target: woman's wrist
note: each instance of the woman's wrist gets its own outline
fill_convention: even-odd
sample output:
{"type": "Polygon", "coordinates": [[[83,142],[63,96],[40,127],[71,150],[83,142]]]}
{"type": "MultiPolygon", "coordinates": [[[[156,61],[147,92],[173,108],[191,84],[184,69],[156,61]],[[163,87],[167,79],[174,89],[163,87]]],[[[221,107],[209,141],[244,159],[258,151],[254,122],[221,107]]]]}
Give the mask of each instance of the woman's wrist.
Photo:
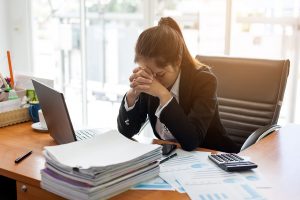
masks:
{"type": "Polygon", "coordinates": [[[160,100],[160,106],[164,106],[172,97],[171,93],[166,89],[167,90],[162,90],[159,95],[158,97],[160,100]]]}
{"type": "Polygon", "coordinates": [[[126,96],[127,102],[128,107],[129,107],[133,106],[135,102],[139,95],[137,95],[135,91],[132,89],[131,89],[127,92],[126,96]]]}

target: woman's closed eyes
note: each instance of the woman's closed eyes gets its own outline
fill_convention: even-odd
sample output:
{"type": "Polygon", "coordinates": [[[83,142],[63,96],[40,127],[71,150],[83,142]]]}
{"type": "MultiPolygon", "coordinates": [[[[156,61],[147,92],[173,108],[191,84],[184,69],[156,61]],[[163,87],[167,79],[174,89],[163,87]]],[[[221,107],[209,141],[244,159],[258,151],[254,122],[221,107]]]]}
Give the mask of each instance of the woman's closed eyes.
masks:
{"type": "Polygon", "coordinates": [[[165,74],[165,72],[160,72],[162,73],[156,73],[155,76],[159,78],[163,77],[165,74]]]}

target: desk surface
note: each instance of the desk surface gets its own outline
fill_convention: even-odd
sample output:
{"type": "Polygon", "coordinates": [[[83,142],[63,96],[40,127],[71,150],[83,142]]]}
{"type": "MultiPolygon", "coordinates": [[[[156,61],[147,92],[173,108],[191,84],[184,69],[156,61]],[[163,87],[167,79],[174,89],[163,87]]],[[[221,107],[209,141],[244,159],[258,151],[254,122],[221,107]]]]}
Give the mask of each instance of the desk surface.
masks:
{"type": "Polygon", "coordinates": [[[254,145],[239,154],[250,156],[252,160],[258,164],[259,170],[270,183],[273,187],[268,193],[271,199],[300,199],[300,189],[299,191],[300,182],[300,125],[288,125],[279,130],[278,134],[274,133],[268,136],[262,140],[258,143],[254,145]]]}
{"type": "MultiPolygon", "coordinates": [[[[270,135],[239,154],[243,155],[250,156],[252,161],[258,164],[259,170],[272,185],[272,189],[265,189],[263,194],[272,199],[292,199],[300,195],[300,191],[298,188],[300,184],[300,177],[299,173],[300,165],[300,125],[289,125],[278,132],[270,135]]],[[[56,145],[48,133],[41,133],[33,131],[30,126],[31,123],[21,123],[23,124],[0,128],[0,175],[2,175],[31,185],[39,188],[41,179],[40,170],[44,168],[45,159],[42,154],[43,146],[56,145]],[[14,160],[29,150],[33,150],[33,154],[18,164],[14,164],[14,160]]],[[[188,199],[188,195],[170,191],[136,191],[130,190],[112,198],[116,200],[119,199],[188,199]]]]}

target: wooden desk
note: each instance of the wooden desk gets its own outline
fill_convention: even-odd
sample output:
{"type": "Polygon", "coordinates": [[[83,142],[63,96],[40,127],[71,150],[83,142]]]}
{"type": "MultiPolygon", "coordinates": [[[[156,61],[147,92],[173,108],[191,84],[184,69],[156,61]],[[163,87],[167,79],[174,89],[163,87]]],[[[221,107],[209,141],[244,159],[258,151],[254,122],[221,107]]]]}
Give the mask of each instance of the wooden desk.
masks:
{"type": "Polygon", "coordinates": [[[262,140],[258,143],[250,147],[244,151],[239,154],[244,155],[250,156],[252,160],[258,164],[259,170],[264,176],[271,184],[273,186],[271,190],[267,190],[265,194],[273,200],[274,199],[300,199],[300,188],[299,190],[300,182],[300,125],[289,125],[279,130],[278,134],[274,133],[268,136],[262,140]]]}
{"type": "Polygon", "coordinates": [[[49,134],[36,132],[32,130],[30,121],[29,122],[16,125],[0,128],[0,154],[1,158],[0,163],[0,175],[8,177],[17,181],[17,199],[43,199],[47,200],[54,199],[63,199],[56,195],[46,191],[40,188],[40,181],[41,179],[40,170],[44,168],[45,159],[42,152],[44,146],[48,146],[55,145],[55,143],[49,134]],[[29,150],[33,150],[33,154],[28,157],[18,164],[14,164],[14,160],[21,155],[29,151],[29,150]]]}
{"type": "MultiPolygon", "coordinates": [[[[272,188],[264,189],[258,191],[268,199],[272,200],[293,199],[300,199],[300,188],[299,190],[300,182],[300,125],[290,125],[281,129],[277,132],[271,134],[257,143],[240,153],[239,155],[250,156],[252,161],[258,164],[259,172],[269,181],[272,188]]],[[[176,192],[167,192],[155,191],[151,192],[143,191],[136,191],[130,190],[112,198],[115,200],[132,199],[189,199],[186,194],[180,194],[176,192]]]]}
{"type": "MultiPolygon", "coordinates": [[[[30,122],[12,126],[0,128],[0,174],[13,179],[17,181],[17,193],[18,199],[63,199],[40,188],[40,181],[41,179],[40,170],[44,168],[45,159],[42,154],[43,146],[55,145],[53,139],[47,134],[33,131],[30,126],[30,122]],[[14,164],[14,160],[29,150],[33,150],[33,154],[18,164],[14,164]]],[[[263,194],[270,199],[294,199],[300,196],[300,191],[298,188],[300,184],[300,177],[299,173],[300,165],[300,125],[292,125],[280,130],[278,134],[274,133],[265,138],[258,143],[245,150],[241,155],[246,155],[251,157],[251,159],[259,165],[259,170],[271,183],[274,188],[264,190],[263,194]]],[[[130,190],[112,198],[113,200],[125,199],[189,199],[187,195],[169,191],[136,191],[130,190]]]]}

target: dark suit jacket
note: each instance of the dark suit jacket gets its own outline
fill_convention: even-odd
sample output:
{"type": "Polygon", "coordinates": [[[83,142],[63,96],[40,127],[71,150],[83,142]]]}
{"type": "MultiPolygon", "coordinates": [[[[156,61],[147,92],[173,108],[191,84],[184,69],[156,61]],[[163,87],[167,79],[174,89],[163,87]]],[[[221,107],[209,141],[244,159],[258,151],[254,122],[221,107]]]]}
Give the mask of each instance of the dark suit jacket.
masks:
{"type": "MultiPolygon", "coordinates": [[[[237,146],[228,136],[220,120],[216,93],[217,83],[216,77],[212,74],[208,68],[204,67],[197,69],[193,67],[182,67],[179,88],[179,105],[175,98],[164,108],[160,115],[160,121],[165,125],[180,144],[183,149],[189,151],[199,147],[201,147],[218,150],[226,152],[237,152],[240,150],[237,146]]],[[[140,96],[133,109],[127,112],[124,106],[124,97],[120,107],[118,119],[118,129],[120,133],[129,138],[133,136],[138,132],[148,116],[153,130],[156,137],[160,138],[155,129],[157,118],[154,113],[159,105],[159,98],[143,93],[140,96]]]]}

